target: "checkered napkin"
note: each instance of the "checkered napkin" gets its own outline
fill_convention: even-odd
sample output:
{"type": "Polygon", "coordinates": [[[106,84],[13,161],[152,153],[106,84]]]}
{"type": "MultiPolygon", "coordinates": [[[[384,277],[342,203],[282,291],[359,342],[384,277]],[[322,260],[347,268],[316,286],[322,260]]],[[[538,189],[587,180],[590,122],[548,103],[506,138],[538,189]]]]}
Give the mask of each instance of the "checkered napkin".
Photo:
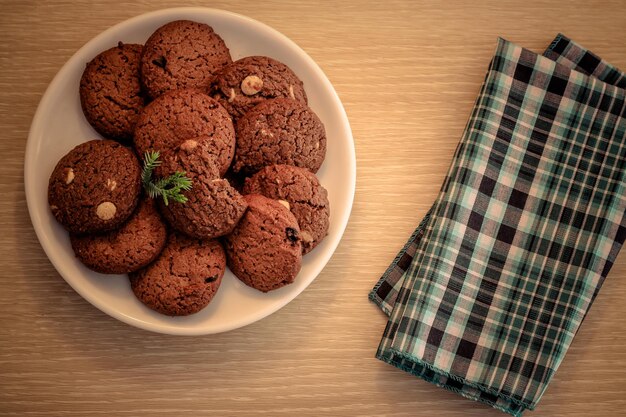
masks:
{"type": "Polygon", "coordinates": [[[626,75],[564,36],[559,34],[542,57],[501,38],[477,100],[436,202],[371,293],[369,298],[390,316],[376,357],[435,384],[517,416],[536,405],[552,378],[622,246],[626,233],[626,75]]]}

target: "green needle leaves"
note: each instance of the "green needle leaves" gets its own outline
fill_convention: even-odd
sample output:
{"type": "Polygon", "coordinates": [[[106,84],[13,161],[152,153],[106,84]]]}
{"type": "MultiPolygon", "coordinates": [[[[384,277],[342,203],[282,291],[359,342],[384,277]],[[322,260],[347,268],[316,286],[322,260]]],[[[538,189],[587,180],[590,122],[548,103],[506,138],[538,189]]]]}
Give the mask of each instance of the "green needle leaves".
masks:
{"type": "Polygon", "coordinates": [[[143,167],[141,177],[144,188],[149,196],[152,198],[162,197],[165,205],[167,206],[171,200],[181,203],[187,203],[187,198],[181,192],[192,189],[192,180],[186,176],[186,172],[182,172],[178,171],[168,177],[159,179],[153,181],[152,176],[154,169],[160,165],[162,161],[159,160],[160,154],[157,150],[144,153],[143,167]]]}

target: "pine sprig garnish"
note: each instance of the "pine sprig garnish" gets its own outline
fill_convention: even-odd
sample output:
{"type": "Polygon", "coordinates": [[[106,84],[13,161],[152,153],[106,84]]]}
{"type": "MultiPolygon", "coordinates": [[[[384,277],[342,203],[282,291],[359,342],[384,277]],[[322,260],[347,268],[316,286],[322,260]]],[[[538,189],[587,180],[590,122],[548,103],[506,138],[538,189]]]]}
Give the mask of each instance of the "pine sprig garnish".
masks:
{"type": "MultiPolygon", "coordinates": [[[[161,165],[162,161],[159,160],[160,152],[156,151],[147,151],[144,155],[143,167],[141,175],[142,182],[146,188],[148,184],[151,184],[151,179],[153,171],[157,167],[161,165]]],[[[153,196],[150,197],[154,198],[153,196]]]]}
{"type": "Polygon", "coordinates": [[[167,206],[171,200],[181,203],[186,203],[188,199],[181,192],[192,189],[192,180],[186,176],[186,172],[182,171],[178,171],[171,175],[165,178],[161,178],[155,181],[152,180],[153,171],[163,162],[159,160],[160,154],[158,151],[145,152],[143,167],[141,177],[144,188],[149,196],[152,198],[162,197],[165,205],[167,206]]]}

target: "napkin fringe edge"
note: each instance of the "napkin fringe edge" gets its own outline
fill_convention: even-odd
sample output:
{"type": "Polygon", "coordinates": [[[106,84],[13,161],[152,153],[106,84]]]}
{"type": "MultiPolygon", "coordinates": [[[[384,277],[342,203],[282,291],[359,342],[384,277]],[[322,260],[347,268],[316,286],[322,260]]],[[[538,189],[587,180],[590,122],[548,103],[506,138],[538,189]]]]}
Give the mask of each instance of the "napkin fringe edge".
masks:
{"type": "Polygon", "coordinates": [[[430,220],[432,210],[432,206],[411,234],[409,238],[406,242],[375,285],[370,291],[368,295],[368,299],[375,304],[389,317],[392,313],[392,309],[385,306],[384,300],[380,298],[377,294],[378,289],[386,280],[389,275],[403,256],[418,234],[423,231],[427,222],[430,220]]]}
{"type": "MultiPolygon", "coordinates": [[[[440,369],[415,357],[410,354],[389,348],[387,352],[402,359],[411,361],[436,373],[447,377],[476,389],[482,390],[488,393],[520,406],[528,410],[535,410],[535,405],[513,398],[495,390],[467,380],[463,378],[440,369]]],[[[524,410],[521,410],[517,412],[503,407],[488,399],[468,394],[454,387],[439,383],[420,374],[412,368],[393,360],[391,356],[385,355],[382,353],[377,353],[376,357],[380,360],[421,379],[427,382],[458,394],[465,398],[490,405],[490,406],[515,417],[520,417],[524,410]]]]}
{"type": "Polygon", "coordinates": [[[546,52],[548,51],[552,51],[556,46],[565,36],[563,33],[559,32],[555,38],[546,50],[546,52]]]}
{"type": "MultiPolygon", "coordinates": [[[[382,282],[372,289],[368,295],[368,299],[382,310],[385,315],[390,316],[392,312],[392,310],[388,309],[382,302],[382,300],[378,297],[376,293],[378,289],[378,288],[382,282]]],[[[382,280],[384,280],[386,276],[383,276],[382,280]]]]}

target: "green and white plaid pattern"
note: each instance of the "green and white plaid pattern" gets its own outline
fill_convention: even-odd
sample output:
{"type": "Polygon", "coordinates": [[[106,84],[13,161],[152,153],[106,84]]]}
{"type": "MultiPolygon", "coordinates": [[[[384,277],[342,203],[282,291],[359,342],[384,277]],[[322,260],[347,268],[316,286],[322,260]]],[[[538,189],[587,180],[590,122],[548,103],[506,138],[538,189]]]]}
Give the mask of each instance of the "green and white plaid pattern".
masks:
{"type": "MultiPolygon", "coordinates": [[[[605,82],[626,89],[626,74],[560,33],[544,53],[545,56],[568,67],[589,75],[593,74],[598,79],[605,82]]],[[[405,245],[385,272],[369,295],[370,299],[382,309],[385,314],[390,315],[398,293],[402,287],[404,274],[413,259],[420,240],[423,235],[423,230],[432,210],[432,207],[413,233],[405,245]]]]}
{"type": "Polygon", "coordinates": [[[553,376],[626,237],[626,195],[625,191],[626,143],[626,91],[620,87],[624,75],[560,34],[543,57],[501,39],[480,93],[437,200],[422,223],[369,297],[391,314],[376,357],[424,379],[517,416],[527,409],[533,409],[553,376]]]}

